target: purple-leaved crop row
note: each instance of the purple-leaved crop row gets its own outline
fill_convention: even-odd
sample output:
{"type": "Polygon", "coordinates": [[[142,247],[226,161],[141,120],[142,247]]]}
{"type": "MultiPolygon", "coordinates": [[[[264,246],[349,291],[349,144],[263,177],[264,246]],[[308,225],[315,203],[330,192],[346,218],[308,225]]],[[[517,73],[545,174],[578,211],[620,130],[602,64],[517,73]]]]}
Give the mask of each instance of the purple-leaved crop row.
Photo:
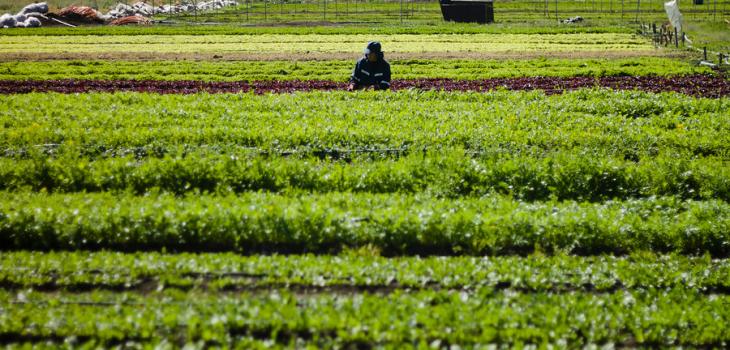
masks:
{"type": "MultiPolygon", "coordinates": [[[[578,89],[600,87],[621,90],[639,90],[656,93],[673,91],[697,97],[718,98],[730,95],[730,80],[720,76],[699,74],[669,77],[634,76],[597,77],[540,77],[500,78],[480,80],[424,79],[393,81],[392,90],[399,90],[412,88],[427,90],[462,91],[487,91],[497,89],[520,90],[542,90],[549,94],[578,89]]],[[[141,80],[85,80],[66,79],[62,80],[28,80],[24,81],[0,80],[0,94],[9,94],[39,92],[78,93],[93,92],[111,92],[122,91],[183,94],[203,92],[216,93],[232,93],[252,91],[256,93],[289,93],[299,91],[330,90],[344,90],[347,84],[343,82],[310,80],[233,82],[175,81],[141,80]]]]}

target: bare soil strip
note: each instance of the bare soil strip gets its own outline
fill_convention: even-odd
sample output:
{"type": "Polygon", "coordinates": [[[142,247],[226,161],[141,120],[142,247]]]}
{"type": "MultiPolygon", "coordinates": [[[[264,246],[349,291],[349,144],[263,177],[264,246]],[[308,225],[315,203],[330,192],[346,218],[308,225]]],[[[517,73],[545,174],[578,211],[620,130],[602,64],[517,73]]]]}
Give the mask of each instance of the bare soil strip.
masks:
{"type": "MultiPolygon", "coordinates": [[[[566,78],[546,77],[500,78],[480,80],[429,79],[399,80],[392,82],[392,90],[412,89],[454,91],[487,91],[503,89],[510,90],[541,90],[548,94],[552,94],[584,88],[608,88],[618,90],[638,90],[655,93],[672,91],[698,97],[715,98],[730,96],[730,81],[722,76],[697,74],[692,75],[668,77],[634,76],[600,77],[570,77],[566,78]]],[[[146,92],[166,94],[189,94],[202,92],[213,93],[229,93],[252,92],[260,94],[265,93],[289,93],[301,91],[322,91],[345,90],[348,83],[332,81],[311,81],[293,80],[289,81],[217,82],[190,81],[124,80],[68,80],[28,80],[24,81],[0,80],[0,94],[11,94],[41,92],[76,93],[99,92],[146,92]]]]}

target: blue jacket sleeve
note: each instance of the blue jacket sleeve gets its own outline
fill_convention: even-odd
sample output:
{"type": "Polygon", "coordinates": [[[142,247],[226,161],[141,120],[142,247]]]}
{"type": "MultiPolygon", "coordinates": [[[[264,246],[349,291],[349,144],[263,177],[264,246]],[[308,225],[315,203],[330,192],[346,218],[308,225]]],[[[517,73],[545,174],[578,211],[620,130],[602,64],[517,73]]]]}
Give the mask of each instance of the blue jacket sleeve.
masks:
{"type": "Polygon", "coordinates": [[[360,64],[360,60],[356,64],[352,74],[350,78],[350,83],[357,84],[355,85],[360,85],[362,80],[362,73],[361,73],[359,68],[360,64]]]}
{"type": "Polygon", "coordinates": [[[378,83],[380,89],[388,89],[390,88],[391,74],[390,65],[386,64],[383,76],[382,77],[378,83]]]}

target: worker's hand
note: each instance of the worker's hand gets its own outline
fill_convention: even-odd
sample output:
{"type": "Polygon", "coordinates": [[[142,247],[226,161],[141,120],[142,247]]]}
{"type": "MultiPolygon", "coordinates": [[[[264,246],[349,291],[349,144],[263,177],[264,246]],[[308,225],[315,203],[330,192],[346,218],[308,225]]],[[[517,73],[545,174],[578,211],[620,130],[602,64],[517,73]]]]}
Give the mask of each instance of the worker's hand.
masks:
{"type": "Polygon", "coordinates": [[[354,91],[355,87],[355,84],[349,84],[347,88],[347,91],[354,91]]]}

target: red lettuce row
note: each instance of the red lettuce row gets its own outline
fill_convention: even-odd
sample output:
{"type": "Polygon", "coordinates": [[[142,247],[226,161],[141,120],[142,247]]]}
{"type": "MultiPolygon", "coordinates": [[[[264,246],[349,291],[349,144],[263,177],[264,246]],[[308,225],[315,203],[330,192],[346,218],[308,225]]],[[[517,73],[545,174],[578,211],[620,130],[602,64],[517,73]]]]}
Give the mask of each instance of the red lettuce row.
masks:
{"type": "MultiPolygon", "coordinates": [[[[582,88],[602,87],[620,90],[640,90],[650,92],[677,92],[698,97],[718,98],[730,95],[730,81],[720,76],[699,74],[693,75],[666,77],[634,76],[596,77],[540,77],[500,78],[481,80],[426,79],[406,80],[397,80],[393,82],[392,89],[397,90],[413,88],[428,90],[461,91],[487,91],[495,89],[522,90],[542,90],[549,94],[582,88]]],[[[130,91],[139,92],[186,94],[202,92],[217,93],[253,92],[257,93],[288,93],[298,91],[331,90],[343,90],[347,87],[345,82],[311,80],[232,82],[133,80],[82,80],[67,79],[63,80],[0,80],[0,93],[5,94],[40,92],[74,93],[130,91]]]]}

